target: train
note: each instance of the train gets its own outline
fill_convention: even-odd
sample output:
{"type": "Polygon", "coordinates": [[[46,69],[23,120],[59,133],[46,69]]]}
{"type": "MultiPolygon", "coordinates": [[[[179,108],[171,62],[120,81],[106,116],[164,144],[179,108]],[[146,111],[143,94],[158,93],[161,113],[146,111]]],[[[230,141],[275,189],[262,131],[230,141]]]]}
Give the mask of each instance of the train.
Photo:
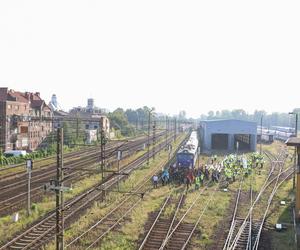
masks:
{"type": "Polygon", "coordinates": [[[261,136],[262,138],[262,142],[267,143],[271,143],[275,140],[286,141],[286,140],[294,135],[294,129],[290,127],[287,127],[273,126],[272,129],[268,129],[263,127],[262,131],[260,127],[258,127],[257,132],[257,141],[260,142],[261,136]],[[262,136],[261,135],[261,131],[262,132],[262,136]]]}
{"type": "Polygon", "coordinates": [[[197,160],[198,152],[197,154],[198,146],[198,138],[197,133],[196,131],[192,131],[190,136],[185,145],[181,147],[178,151],[176,155],[176,164],[178,168],[194,168],[195,165],[197,160]]]}
{"type": "Polygon", "coordinates": [[[286,140],[294,135],[294,131],[295,131],[293,128],[289,127],[283,127],[277,126],[273,126],[272,128],[274,132],[275,138],[275,139],[283,141],[287,141],[286,140]]]}
{"type": "Polygon", "coordinates": [[[261,131],[260,126],[257,131],[257,141],[258,143],[262,142],[268,144],[272,143],[274,142],[275,136],[274,132],[264,128],[261,131]]]}

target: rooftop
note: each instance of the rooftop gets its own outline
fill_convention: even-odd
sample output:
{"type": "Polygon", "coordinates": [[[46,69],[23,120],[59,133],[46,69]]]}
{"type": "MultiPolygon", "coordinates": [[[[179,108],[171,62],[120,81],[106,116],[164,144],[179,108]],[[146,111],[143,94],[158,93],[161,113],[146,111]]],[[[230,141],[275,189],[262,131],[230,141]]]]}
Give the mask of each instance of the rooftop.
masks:
{"type": "Polygon", "coordinates": [[[298,137],[291,137],[285,142],[287,146],[300,146],[300,138],[298,137]]]}

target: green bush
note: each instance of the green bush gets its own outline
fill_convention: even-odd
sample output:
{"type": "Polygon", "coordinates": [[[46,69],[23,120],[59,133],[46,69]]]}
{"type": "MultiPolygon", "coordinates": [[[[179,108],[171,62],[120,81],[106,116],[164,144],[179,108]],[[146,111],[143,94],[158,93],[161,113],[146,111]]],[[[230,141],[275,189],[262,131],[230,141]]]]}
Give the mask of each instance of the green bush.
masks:
{"type": "Polygon", "coordinates": [[[38,205],[35,203],[34,202],[31,206],[31,210],[34,212],[37,212],[38,210],[38,205]]]}
{"type": "MultiPolygon", "coordinates": [[[[56,154],[56,144],[51,144],[48,148],[44,149],[40,149],[34,152],[30,153],[28,153],[24,156],[19,156],[5,157],[0,151],[0,166],[12,165],[17,164],[23,163],[28,159],[39,159],[48,157],[52,155],[56,154]]],[[[68,152],[72,150],[72,149],[67,146],[64,146],[64,152],[68,152]]]]}

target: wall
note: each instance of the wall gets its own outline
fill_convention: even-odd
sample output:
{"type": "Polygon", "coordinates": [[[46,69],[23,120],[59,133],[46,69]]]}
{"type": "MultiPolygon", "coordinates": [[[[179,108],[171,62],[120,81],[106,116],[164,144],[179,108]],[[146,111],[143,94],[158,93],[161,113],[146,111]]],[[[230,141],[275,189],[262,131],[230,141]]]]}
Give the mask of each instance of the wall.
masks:
{"type": "Polygon", "coordinates": [[[202,148],[202,152],[211,152],[211,134],[229,134],[228,141],[228,151],[234,152],[234,134],[251,134],[250,142],[251,140],[251,151],[256,151],[256,142],[257,124],[254,122],[243,121],[237,120],[218,120],[214,121],[205,121],[201,122],[201,127],[202,143],[201,141],[202,148]]]}

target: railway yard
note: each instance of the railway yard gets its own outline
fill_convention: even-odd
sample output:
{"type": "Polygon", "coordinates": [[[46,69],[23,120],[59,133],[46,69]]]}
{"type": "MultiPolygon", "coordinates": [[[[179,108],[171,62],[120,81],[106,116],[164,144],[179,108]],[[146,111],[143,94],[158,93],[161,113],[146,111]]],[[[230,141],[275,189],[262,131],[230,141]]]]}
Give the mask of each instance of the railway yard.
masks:
{"type": "Polygon", "coordinates": [[[66,0],[60,1],[14,0],[0,0],[0,7],[0,158],[0,250],[300,250],[300,112],[299,101],[300,35],[298,31],[300,20],[300,1],[130,1],[66,0]]]}
{"type": "MultiPolygon", "coordinates": [[[[213,181],[210,177],[204,179],[199,189],[195,190],[192,182],[190,187],[172,180],[164,185],[159,179],[157,188],[153,188],[152,177],[175,164],[177,150],[186,143],[189,133],[167,134],[162,132],[157,134],[156,140],[147,151],[145,147],[148,138],[143,136],[130,140],[111,142],[105,146],[105,162],[107,170],[101,179],[99,160],[99,146],[92,146],[64,155],[65,180],[64,184],[73,188],[64,194],[64,249],[296,249],[294,221],[292,207],[293,203],[292,176],[293,172],[291,158],[292,152],[281,142],[275,141],[271,144],[263,145],[263,153],[265,161],[263,168],[255,166],[248,175],[237,174],[235,181],[228,181],[221,168],[218,182],[213,181]],[[118,161],[116,157],[116,150],[122,150],[122,160],[118,161]],[[283,224],[283,230],[275,229],[277,223],[283,224]],[[171,145],[173,150],[167,150],[171,145]],[[146,162],[150,159],[149,166],[146,162]]],[[[56,249],[55,241],[56,227],[55,196],[52,192],[47,192],[44,184],[55,178],[56,168],[55,158],[37,161],[35,169],[32,173],[31,188],[32,211],[30,217],[26,214],[27,190],[26,173],[22,167],[3,168],[0,173],[0,181],[2,189],[0,200],[0,226],[0,249],[56,249]],[[11,217],[17,213],[20,217],[18,222],[13,222],[11,217]]],[[[210,166],[212,156],[200,155],[196,164],[210,166]]],[[[227,155],[218,155],[218,162],[223,161],[227,155]]],[[[249,153],[240,157],[251,157],[249,153]]]]}

